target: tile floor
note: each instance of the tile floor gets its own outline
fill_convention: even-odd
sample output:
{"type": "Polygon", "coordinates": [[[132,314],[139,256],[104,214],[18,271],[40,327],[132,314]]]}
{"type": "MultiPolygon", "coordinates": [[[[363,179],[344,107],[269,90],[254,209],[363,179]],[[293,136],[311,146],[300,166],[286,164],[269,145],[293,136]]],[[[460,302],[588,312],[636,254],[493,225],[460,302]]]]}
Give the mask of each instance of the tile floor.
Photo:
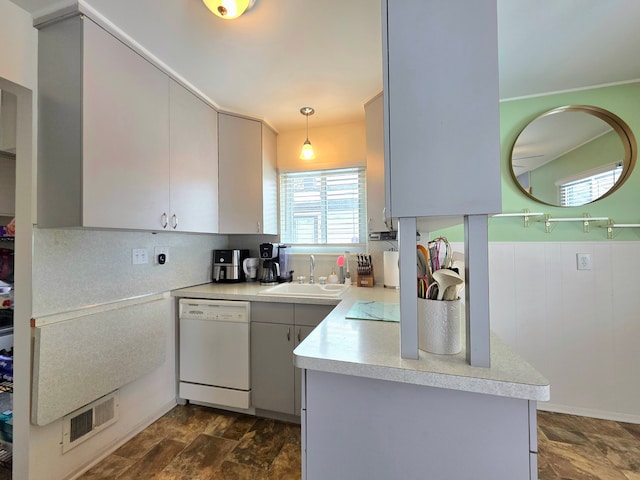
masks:
{"type": "MultiPolygon", "coordinates": [[[[273,479],[284,480],[300,478],[300,427],[297,425],[189,405],[175,408],[83,475],[80,480],[148,479],[163,480],[238,480],[245,479],[260,480],[273,479]]],[[[590,418],[544,412],[538,412],[539,463],[539,480],[640,480],[640,425],[599,420],[590,418]]]]}
{"type": "Polygon", "coordinates": [[[176,407],[79,478],[83,480],[141,480],[145,479],[164,480],[233,480],[300,479],[301,466],[300,451],[300,425],[206,408],[194,405],[176,407]]]}
{"type": "Polygon", "coordinates": [[[640,425],[595,419],[591,418],[545,412],[538,412],[539,480],[640,480],[640,425]]]}

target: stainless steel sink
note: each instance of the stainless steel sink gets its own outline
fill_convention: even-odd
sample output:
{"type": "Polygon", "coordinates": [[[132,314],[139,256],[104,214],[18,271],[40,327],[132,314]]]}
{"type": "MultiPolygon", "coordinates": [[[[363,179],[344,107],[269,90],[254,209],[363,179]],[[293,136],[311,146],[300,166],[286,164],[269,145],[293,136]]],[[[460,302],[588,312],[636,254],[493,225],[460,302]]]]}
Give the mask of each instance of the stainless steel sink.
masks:
{"type": "Polygon", "coordinates": [[[320,297],[331,298],[340,297],[351,285],[339,284],[327,284],[323,285],[319,284],[282,283],[282,284],[267,288],[258,292],[259,295],[283,296],[306,297],[320,297]]]}

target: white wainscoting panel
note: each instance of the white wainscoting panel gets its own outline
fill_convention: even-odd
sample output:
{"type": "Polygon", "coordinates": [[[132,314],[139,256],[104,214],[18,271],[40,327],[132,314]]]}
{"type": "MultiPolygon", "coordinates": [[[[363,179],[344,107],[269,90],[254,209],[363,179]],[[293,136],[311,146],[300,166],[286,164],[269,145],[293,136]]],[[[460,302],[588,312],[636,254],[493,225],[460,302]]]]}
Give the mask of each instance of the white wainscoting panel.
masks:
{"type": "Polygon", "coordinates": [[[640,250],[636,243],[625,243],[613,249],[611,266],[612,276],[612,289],[615,300],[613,307],[613,322],[614,326],[613,347],[615,353],[612,374],[616,387],[615,396],[617,410],[624,412],[638,412],[640,401],[640,250]]]}
{"type": "Polygon", "coordinates": [[[640,270],[640,242],[522,242],[506,243],[492,242],[489,247],[490,267],[490,299],[492,328],[501,338],[549,379],[551,386],[551,402],[540,402],[538,408],[640,423],[640,347],[640,289],[637,277],[640,270]],[[576,253],[590,253],[592,262],[592,270],[577,270],[576,253]]]}

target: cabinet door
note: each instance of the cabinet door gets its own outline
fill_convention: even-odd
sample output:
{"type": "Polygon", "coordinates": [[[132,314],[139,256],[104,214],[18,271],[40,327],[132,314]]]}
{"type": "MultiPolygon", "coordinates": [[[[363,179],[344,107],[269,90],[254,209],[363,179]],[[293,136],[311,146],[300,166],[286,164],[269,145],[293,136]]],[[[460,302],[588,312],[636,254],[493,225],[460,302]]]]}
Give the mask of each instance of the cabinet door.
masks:
{"type": "Polygon", "coordinates": [[[470,2],[456,2],[415,0],[400,2],[385,0],[383,4],[383,70],[389,155],[385,159],[389,202],[387,214],[394,217],[410,217],[485,214],[501,211],[499,105],[498,90],[497,0],[481,0],[470,2]]]}
{"type": "MultiPolygon", "coordinates": [[[[295,372],[294,385],[294,403],[295,415],[301,415],[301,374],[302,370],[294,367],[295,372]]],[[[295,326],[295,348],[312,332],[315,327],[303,326],[295,326]]]]}
{"type": "Polygon", "coordinates": [[[219,219],[220,233],[262,233],[262,163],[261,144],[262,128],[260,122],[226,114],[219,114],[218,120],[219,144],[219,199],[221,207],[219,219]]]}
{"type": "Polygon", "coordinates": [[[292,354],[294,342],[294,327],[291,325],[251,322],[251,371],[252,405],[256,408],[290,414],[294,414],[294,370],[292,354]]]}
{"type": "Polygon", "coordinates": [[[217,112],[179,84],[170,80],[170,212],[169,227],[178,231],[210,233],[216,233],[218,228],[218,161],[217,112]]]}
{"type": "Polygon", "coordinates": [[[82,134],[83,163],[82,168],[83,226],[93,227],[145,229],[161,229],[163,213],[169,213],[169,78],[140,56],[84,16],[82,134]]]}
{"type": "Polygon", "coordinates": [[[384,220],[385,205],[384,168],[384,137],[383,114],[383,99],[382,94],[365,105],[366,125],[366,155],[367,171],[366,175],[367,187],[367,223],[369,232],[384,231],[389,230],[384,220]]]}
{"type": "Polygon", "coordinates": [[[262,227],[262,233],[267,234],[278,234],[278,214],[277,191],[278,187],[277,182],[277,148],[276,144],[277,138],[276,133],[263,123],[262,128],[262,227]]]}

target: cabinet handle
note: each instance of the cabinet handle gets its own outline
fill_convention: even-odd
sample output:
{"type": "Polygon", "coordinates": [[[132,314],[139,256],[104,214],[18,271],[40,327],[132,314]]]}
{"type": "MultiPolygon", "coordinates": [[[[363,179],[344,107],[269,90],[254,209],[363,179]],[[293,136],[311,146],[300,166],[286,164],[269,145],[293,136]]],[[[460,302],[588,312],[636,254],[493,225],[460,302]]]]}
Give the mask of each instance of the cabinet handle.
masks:
{"type": "Polygon", "coordinates": [[[168,216],[166,212],[165,211],[162,215],[162,221],[161,221],[163,229],[164,228],[166,228],[168,224],[168,216]]]}
{"type": "Polygon", "coordinates": [[[172,228],[175,230],[177,228],[178,224],[178,220],[176,214],[173,214],[172,217],[172,228]]]}
{"type": "Polygon", "coordinates": [[[261,233],[261,223],[259,220],[257,223],[257,233],[261,233]]]}
{"type": "Polygon", "coordinates": [[[291,327],[288,327],[287,340],[290,341],[291,339],[291,327]]]}
{"type": "Polygon", "coordinates": [[[299,342],[301,342],[301,329],[298,329],[297,336],[298,343],[299,342]]]}

